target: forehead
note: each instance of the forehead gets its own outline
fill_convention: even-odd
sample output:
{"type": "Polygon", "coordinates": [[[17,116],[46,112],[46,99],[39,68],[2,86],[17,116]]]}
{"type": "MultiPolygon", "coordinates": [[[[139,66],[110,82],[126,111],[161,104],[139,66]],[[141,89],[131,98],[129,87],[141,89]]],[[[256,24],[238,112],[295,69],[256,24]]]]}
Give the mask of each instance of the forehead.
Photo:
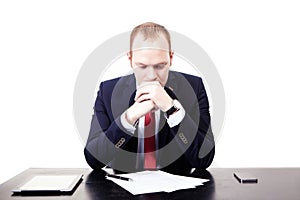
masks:
{"type": "Polygon", "coordinates": [[[169,45],[167,40],[164,35],[161,34],[157,37],[153,38],[149,38],[145,40],[145,37],[141,34],[137,34],[133,41],[132,46],[132,51],[134,51],[144,49],[158,49],[169,50],[169,45]]]}
{"type": "Polygon", "coordinates": [[[137,63],[150,64],[155,64],[163,62],[168,62],[169,56],[169,52],[165,50],[157,49],[153,49],[144,49],[136,50],[132,52],[133,57],[133,62],[137,63]]]}

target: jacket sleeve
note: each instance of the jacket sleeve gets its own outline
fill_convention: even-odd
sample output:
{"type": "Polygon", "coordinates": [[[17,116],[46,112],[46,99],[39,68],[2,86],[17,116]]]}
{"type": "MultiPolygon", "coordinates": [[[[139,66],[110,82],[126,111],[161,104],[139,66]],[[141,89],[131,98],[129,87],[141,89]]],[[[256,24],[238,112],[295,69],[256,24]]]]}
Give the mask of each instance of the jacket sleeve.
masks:
{"type": "Polygon", "coordinates": [[[132,137],[132,134],[122,127],[120,119],[120,115],[114,119],[111,115],[113,115],[108,111],[110,106],[110,98],[109,96],[110,92],[105,93],[103,83],[101,83],[98,93],[94,108],[94,114],[92,118],[89,135],[87,141],[84,151],[85,158],[90,167],[94,169],[99,169],[108,164],[113,160],[116,155],[132,137]]]}
{"type": "Polygon", "coordinates": [[[191,167],[199,169],[205,169],[210,166],[214,157],[215,149],[215,144],[210,121],[209,104],[207,95],[201,78],[197,78],[197,83],[193,87],[194,92],[195,92],[197,99],[195,99],[191,109],[186,110],[186,114],[180,124],[172,128],[171,129],[171,133],[174,137],[179,147],[183,152],[191,167]]]}

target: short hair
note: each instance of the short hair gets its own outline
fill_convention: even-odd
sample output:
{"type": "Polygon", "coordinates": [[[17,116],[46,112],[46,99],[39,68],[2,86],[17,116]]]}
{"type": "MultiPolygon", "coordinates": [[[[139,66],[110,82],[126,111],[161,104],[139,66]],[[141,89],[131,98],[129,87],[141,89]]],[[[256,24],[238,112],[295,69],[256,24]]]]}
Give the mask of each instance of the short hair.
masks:
{"type": "Polygon", "coordinates": [[[132,50],[133,42],[136,36],[140,33],[144,37],[144,41],[148,40],[149,39],[154,40],[159,38],[161,34],[164,35],[168,43],[169,47],[169,51],[171,52],[171,39],[169,31],[163,26],[152,22],[146,22],[135,27],[132,31],[130,37],[130,53],[132,50]]]}

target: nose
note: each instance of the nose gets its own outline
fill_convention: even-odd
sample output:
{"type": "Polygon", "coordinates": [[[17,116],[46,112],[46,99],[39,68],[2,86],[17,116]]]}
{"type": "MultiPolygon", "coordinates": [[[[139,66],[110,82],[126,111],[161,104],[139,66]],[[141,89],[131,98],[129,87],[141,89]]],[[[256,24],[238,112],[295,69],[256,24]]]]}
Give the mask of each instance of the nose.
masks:
{"type": "Polygon", "coordinates": [[[155,81],[157,77],[156,72],[153,66],[148,66],[147,69],[148,67],[147,73],[147,77],[149,81],[155,81]]]}

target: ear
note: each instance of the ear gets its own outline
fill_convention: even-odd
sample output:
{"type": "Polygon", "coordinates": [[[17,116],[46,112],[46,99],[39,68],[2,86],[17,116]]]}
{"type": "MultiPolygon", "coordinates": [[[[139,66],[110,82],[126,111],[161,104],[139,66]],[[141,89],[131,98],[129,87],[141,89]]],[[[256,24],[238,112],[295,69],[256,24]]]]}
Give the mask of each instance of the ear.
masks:
{"type": "Polygon", "coordinates": [[[132,67],[132,51],[131,51],[127,53],[127,56],[130,62],[130,66],[132,67]]]}
{"type": "Polygon", "coordinates": [[[174,55],[174,51],[172,50],[171,49],[169,53],[170,59],[170,67],[172,64],[173,57],[174,55]]]}
{"type": "Polygon", "coordinates": [[[131,51],[127,53],[127,56],[130,61],[132,58],[132,52],[131,51]]]}

